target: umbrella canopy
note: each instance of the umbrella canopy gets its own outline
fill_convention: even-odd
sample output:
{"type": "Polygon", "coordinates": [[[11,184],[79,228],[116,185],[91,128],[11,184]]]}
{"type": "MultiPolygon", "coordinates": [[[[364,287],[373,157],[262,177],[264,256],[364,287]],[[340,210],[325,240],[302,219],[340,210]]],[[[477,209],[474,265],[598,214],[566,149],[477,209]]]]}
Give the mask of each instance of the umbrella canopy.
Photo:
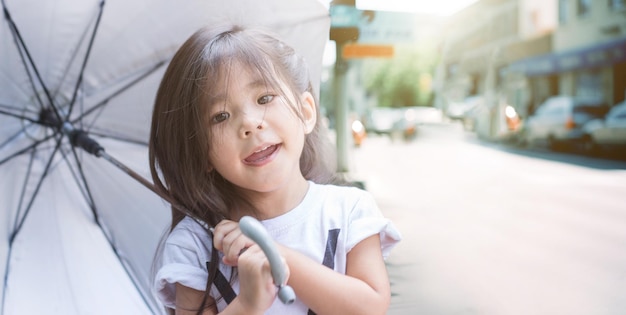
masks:
{"type": "Polygon", "coordinates": [[[204,0],[167,1],[163,0],[39,0],[2,0],[3,18],[0,25],[0,270],[3,282],[0,286],[0,314],[141,314],[160,313],[162,308],[151,293],[151,264],[159,239],[168,226],[169,205],[122,169],[149,179],[147,145],[153,101],[162,75],[170,58],[187,37],[202,26],[224,22],[263,26],[277,33],[303,55],[309,63],[312,81],[318,92],[323,50],[330,30],[328,10],[316,0],[236,0],[232,1],[204,0]],[[69,138],[84,132],[95,140],[123,166],[108,162],[73,146],[69,138]]]}

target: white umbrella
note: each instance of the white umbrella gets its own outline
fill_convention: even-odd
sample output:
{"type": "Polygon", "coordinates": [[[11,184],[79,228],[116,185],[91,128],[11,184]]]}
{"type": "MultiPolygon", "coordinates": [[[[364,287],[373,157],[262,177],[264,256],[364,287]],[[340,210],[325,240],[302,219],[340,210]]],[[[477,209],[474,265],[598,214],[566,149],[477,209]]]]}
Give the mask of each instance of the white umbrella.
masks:
{"type": "Polygon", "coordinates": [[[160,313],[162,309],[151,293],[151,264],[156,246],[169,221],[169,205],[129,174],[149,179],[147,143],[153,101],[161,77],[169,59],[186,38],[202,26],[225,21],[248,25],[261,25],[277,33],[307,59],[316,91],[319,87],[323,50],[329,34],[329,17],[327,9],[316,0],[234,0],[230,1],[204,0],[167,1],[163,0],[110,0],[1,0],[4,16],[0,24],[0,270],[3,282],[0,286],[0,314],[141,314],[160,313]],[[69,135],[81,135],[83,131],[105,149],[110,163],[71,145],[69,135]]]}

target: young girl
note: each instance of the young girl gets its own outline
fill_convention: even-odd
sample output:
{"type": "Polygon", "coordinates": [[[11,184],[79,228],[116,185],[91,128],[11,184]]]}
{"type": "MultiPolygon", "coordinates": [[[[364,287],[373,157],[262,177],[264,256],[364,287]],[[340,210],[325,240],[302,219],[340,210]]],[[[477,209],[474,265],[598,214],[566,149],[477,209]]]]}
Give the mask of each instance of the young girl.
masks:
{"type": "Polygon", "coordinates": [[[326,137],[321,131],[318,109],[305,62],[291,47],[262,31],[232,26],[201,29],[186,41],[173,58],[161,82],[153,113],[150,143],[150,159],[152,176],[156,186],[168,196],[173,205],[173,217],[170,231],[160,253],[155,282],[156,295],[169,311],[183,314],[385,314],[390,302],[390,289],[384,258],[401,237],[393,224],[382,216],[370,193],[340,184],[325,161],[326,137]],[[277,288],[273,283],[267,259],[257,245],[241,233],[237,221],[246,214],[259,219],[277,243],[289,276],[287,284],[295,290],[297,301],[290,305],[283,304],[276,298],[277,288]]]}

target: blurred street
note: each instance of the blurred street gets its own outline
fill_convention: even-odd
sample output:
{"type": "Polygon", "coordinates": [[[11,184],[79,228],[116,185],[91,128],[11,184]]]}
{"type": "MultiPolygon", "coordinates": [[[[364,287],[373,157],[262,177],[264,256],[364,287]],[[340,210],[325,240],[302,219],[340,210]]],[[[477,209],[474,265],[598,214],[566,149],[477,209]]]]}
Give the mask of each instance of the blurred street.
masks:
{"type": "Polygon", "coordinates": [[[431,315],[466,314],[494,315],[623,314],[626,309],[626,162],[594,159],[581,156],[515,149],[478,140],[474,133],[465,132],[459,124],[421,125],[417,137],[413,142],[391,141],[389,137],[373,136],[366,138],[361,147],[354,149],[351,159],[353,173],[365,181],[366,188],[375,196],[385,216],[390,217],[403,234],[404,240],[393,251],[387,262],[392,288],[392,304],[388,315],[425,314],[431,315]]]}

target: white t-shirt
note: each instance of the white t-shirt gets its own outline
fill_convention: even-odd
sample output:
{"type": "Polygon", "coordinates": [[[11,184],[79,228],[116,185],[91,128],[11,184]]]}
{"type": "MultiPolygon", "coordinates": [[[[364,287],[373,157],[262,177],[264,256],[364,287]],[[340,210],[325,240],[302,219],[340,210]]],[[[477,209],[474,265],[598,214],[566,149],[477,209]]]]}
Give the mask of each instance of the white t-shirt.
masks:
{"type": "MultiPolygon", "coordinates": [[[[371,194],[358,188],[329,185],[319,185],[309,181],[309,189],[301,203],[294,209],[278,217],[261,222],[276,242],[298,251],[340,273],[345,274],[347,253],[358,243],[371,235],[380,234],[383,257],[386,258],[392,248],[402,237],[391,221],[383,217],[371,194]]],[[[171,232],[166,241],[162,258],[162,264],[156,275],[155,287],[159,300],[166,306],[171,308],[175,307],[175,286],[177,282],[185,286],[201,291],[205,291],[208,274],[207,267],[211,257],[212,243],[211,237],[202,226],[191,218],[185,218],[171,232]]],[[[308,307],[298,300],[290,305],[285,305],[277,299],[265,314],[308,314],[308,307]]],[[[235,293],[239,292],[239,282],[237,278],[231,281],[232,268],[221,263],[221,252],[218,278],[222,277],[235,293]]],[[[219,291],[214,283],[211,289],[211,296],[217,300],[218,311],[222,311],[227,304],[222,291],[231,289],[224,287],[223,280],[219,291]]]]}

